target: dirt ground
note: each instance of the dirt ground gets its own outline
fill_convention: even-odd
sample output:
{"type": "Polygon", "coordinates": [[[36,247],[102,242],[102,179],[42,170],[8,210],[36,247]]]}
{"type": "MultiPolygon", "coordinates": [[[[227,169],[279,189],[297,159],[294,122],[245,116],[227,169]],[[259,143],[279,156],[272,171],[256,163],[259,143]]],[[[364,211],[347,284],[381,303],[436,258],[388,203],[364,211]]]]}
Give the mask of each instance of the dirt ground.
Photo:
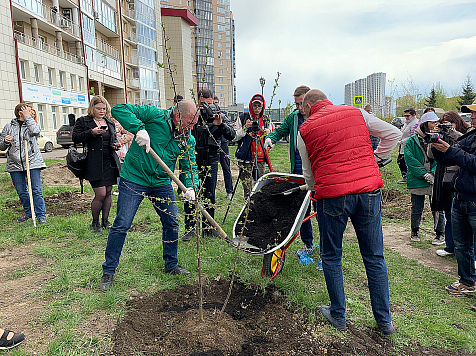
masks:
{"type": "MultiPolygon", "coordinates": [[[[325,323],[320,319],[310,326],[292,307],[287,307],[281,292],[271,287],[265,291],[252,287],[236,284],[231,295],[230,303],[221,319],[217,320],[217,311],[221,308],[228,286],[228,282],[219,280],[205,286],[205,324],[197,324],[197,286],[180,286],[174,290],[162,291],[151,297],[146,297],[134,294],[128,304],[129,312],[118,321],[101,312],[96,313],[79,328],[85,331],[91,331],[100,338],[112,338],[114,345],[107,355],[133,355],[140,351],[145,355],[217,356],[222,355],[348,355],[352,354],[379,355],[393,355],[391,342],[374,329],[363,330],[354,328],[351,322],[345,338],[339,339],[323,336],[322,330],[325,323]]],[[[46,350],[53,328],[38,324],[38,318],[46,310],[47,302],[34,295],[55,275],[45,275],[40,272],[49,261],[35,256],[32,245],[0,251],[0,276],[4,282],[0,286],[0,311],[0,326],[23,332],[28,336],[22,347],[27,354],[41,354],[46,350]]],[[[456,263],[452,260],[436,256],[436,246],[424,249],[409,245],[409,226],[396,222],[384,222],[383,228],[385,245],[403,256],[417,260],[423,264],[456,277],[456,263]]],[[[78,212],[88,211],[93,196],[71,191],[56,194],[46,199],[48,214],[67,216],[70,211],[78,212]]],[[[410,195],[390,190],[384,204],[382,215],[393,220],[409,220],[410,195]]],[[[50,186],[62,185],[66,182],[73,187],[79,187],[79,181],[59,162],[42,171],[43,184],[50,186]]],[[[424,348],[415,343],[403,351],[408,355],[449,355],[446,350],[424,348]]],[[[424,218],[431,219],[431,214],[426,209],[424,218]]],[[[452,351],[451,355],[463,355],[467,353],[452,351]]],[[[431,231],[427,231],[426,238],[432,239],[431,231]]],[[[21,209],[18,203],[13,209],[21,209]]],[[[352,228],[346,234],[353,234],[352,228]]],[[[235,177],[238,171],[234,169],[235,177]]]]}

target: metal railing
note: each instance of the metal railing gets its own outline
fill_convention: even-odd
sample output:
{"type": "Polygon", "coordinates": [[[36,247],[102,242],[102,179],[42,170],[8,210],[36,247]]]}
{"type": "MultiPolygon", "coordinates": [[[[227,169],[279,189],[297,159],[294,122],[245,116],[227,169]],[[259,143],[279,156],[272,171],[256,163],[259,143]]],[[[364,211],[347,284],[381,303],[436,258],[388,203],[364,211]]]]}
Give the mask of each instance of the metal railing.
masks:
{"type": "Polygon", "coordinates": [[[40,40],[24,34],[17,31],[15,31],[14,36],[17,40],[17,41],[26,45],[56,56],[75,63],[79,64],[83,64],[84,60],[82,56],[79,56],[63,50],[59,48],[55,45],[51,45],[47,44],[40,40]]]}
{"type": "Polygon", "coordinates": [[[103,41],[96,37],[96,48],[100,51],[105,53],[117,59],[120,59],[119,55],[119,51],[115,48],[106,42],[103,41]]]}

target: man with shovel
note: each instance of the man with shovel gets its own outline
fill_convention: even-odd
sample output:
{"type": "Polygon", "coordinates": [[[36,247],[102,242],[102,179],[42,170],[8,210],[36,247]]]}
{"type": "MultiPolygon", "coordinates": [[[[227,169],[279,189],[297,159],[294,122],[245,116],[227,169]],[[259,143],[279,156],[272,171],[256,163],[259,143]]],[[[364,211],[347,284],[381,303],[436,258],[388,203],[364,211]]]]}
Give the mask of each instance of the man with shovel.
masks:
{"type": "Polygon", "coordinates": [[[163,257],[165,264],[165,273],[187,275],[191,273],[178,264],[177,252],[179,227],[177,217],[177,208],[175,204],[175,197],[170,178],[164,170],[148,152],[151,148],[159,155],[167,166],[172,170],[179,156],[179,165],[181,170],[189,173],[184,176],[187,190],[183,195],[190,200],[195,200],[195,195],[192,183],[199,184],[195,160],[195,139],[190,134],[190,130],[197,121],[195,104],[189,100],[182,100],[173,108],[167,110],[148,105],[133,105],[123,104],[115,105],[112,109],[112,115],[128,131],[136,135],[125,158],[121,171],[119,186],[119,195],[117,203],[117,214],[109,233],[103,266],[103,275],[99,284],[99,288],[104,291],[112,287],[114,276],[119,260],[127,232],[131,226],[136,212],[145,195],[150,198],[157,213],[160,217],[162,226],[163,257]]]}

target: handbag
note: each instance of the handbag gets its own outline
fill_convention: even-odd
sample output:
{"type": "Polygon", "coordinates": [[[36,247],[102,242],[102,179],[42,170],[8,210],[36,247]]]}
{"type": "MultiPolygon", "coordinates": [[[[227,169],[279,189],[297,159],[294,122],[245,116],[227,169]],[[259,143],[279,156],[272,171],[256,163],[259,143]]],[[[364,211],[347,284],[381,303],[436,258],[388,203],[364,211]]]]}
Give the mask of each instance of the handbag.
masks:
{"type": "Polygon", "coordinates": [[[83,183],[85,176],[86,171],[87,153],[87,148],[85,147],[83,148],[83,152],[79,152],[75,147],[70,147],[66,156],[67,167],[75,176],[79,178],[81,187],[81,194],[83,194],[83,183]]]}

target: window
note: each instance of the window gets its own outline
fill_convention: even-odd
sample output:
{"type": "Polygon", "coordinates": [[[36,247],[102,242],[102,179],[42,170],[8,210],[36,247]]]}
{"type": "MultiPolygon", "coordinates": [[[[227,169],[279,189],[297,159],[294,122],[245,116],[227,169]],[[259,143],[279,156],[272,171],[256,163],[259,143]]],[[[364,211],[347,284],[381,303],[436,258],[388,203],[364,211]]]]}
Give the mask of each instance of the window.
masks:
{"type": "Polygon", "coordinates": [[[37,108],[38,118],[40,127],[43,131],[45,129],[44,124],[43,109],[43,105],[39,104],[38,103],[37,108]]]}
{"type": "Polygon", "coordinates": [[[73,74],[70,74],[70,80],[71,90],[74,90],[75,88],[74,81],[75,83],[74,76],[73,74]]]}
{"type": "Polygon", "coordinates": [[[60,71],[59,71],[60,87],[63,88],[64,88],[64,72],[60,71]]]}
{"type": "Polygon", "coordinates": [[[219,51],[218,54],[219,58],[220,57],[223,55],[222,51],[219,51]]]}
{"type": "Polygon", "coordinates": [[[191,1],[187,1],[187,6],[191,6],[191,1]]]}
{"type": "Polygon", "coordinates": [[[231,59],[231,56],[227,54],[226,57],[226,59],[231,59]]]}
{"type": "Polygon", "coordinates": [[[182,0],[179,0],[179,5],[182,5],[182,0]]]}
{"type": "Polygon", "coordinates": [[[223,60],[219,60],[219,65],[223,65],[223,60]]]}
{"type": "Polygon", "coordinates": [[[38,64],[34,64],[34,78],[35,82],[40,82],[40,81],[39,65],[38,64]]]}
{"type": "Polygon", "coordinates": [[[225,30],[225,26],[221,25],[217,25],[218,31],[220,31],[224,32],[225,30]]]}
{"type": "Polygon", "coordinates": [[[220,43],[217,43],[218,48],[222,48],[222,43],[218,42],[220,43]]]}
{"type": "Polygon", "coordinates": [[[223,74],[223,70],[221,67],[219,70],[219,74],[223,74]]]}
{"type": "Polygon", "coordinates": [[[220,94],[220,98],[224,98],[224,94],[220,94]]]}
{"type": "Polygon", "coordinates": [[[57,107],[56,106],[52,106],[51,108],[52,112],[52,116],[53,128],[55,131],[57,128],[57,124],[56,111],[57,107]]]}
{"type": "Polygon", "coordinates": [[[86,109],[81,109],[81,112],[83,116],[86,114],[86,109]]]}
{"type": "Polygon", "coordinates": [[[218,80],[219,82],[223,82],[223,77],[219,77],[218,80]]]}
{"type": "Polygon", "coordinates": [[[125,45],[124,48],[124,52],[125,56],[129,56],[129,46],[125,45]]]}
{"type": "Polygon", "coordinates": [[[78,109],[77,108],[73,108],[73,113],[77,119],[78,116],[78,109]]]}
{"type": "Polygon", "coordinates": [[[62,108],[63,123],[64,125],[68,125],[67,114],[67,108],[65,107],[62,108]]]}
{"type": "Polygon", "coordinates": [[[27,79],[26,74],[26,68],[25,61],[21,60],[19,61],[20,65],[20,70],[21,78],[23,79],[27,79]]]}
{"type": "Polygon", "coordinates": [[[48,68],[48,81],[49,85],[53,85],[53,70],[52,68],[48,68]]]}
{"type": "Polygon", "coordinates": [[[224,90],[224,88],[221,84],[221,86],[219,86],[219,90],[224,90]]]}
{"type": "Polygon", "coordinates": [[[220,41],[222,39],[222,35],[220,34],[218,34],[217,37],[220,41]]]}
{"type": "Polygon", "coordinates": [[[81,93],[83,89],[82,90],[83,83],[82,85],[83,79],[82,77],[78,77],[78,89],[81,93]]]}
{"type": "Polygon", "coordinates": [[[226,18],[223,16],[218,16],[217,14],[217,22],[222,23],[226,23],[226,18]]]}

